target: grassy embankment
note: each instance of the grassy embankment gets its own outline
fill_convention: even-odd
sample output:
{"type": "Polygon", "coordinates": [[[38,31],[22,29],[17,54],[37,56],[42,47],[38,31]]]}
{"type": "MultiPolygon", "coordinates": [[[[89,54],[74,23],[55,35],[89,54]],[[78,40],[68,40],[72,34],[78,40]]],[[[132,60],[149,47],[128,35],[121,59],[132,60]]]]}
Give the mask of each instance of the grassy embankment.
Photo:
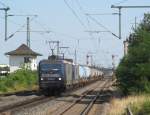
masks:
{"type": "Polygon", "coordinates": [[[38,80],[37,73],[36,71],[32,71],[24,69],[21,69],[17,71],[13,73],[12,73],[5,77],[0,79],[0,94],[11,92],[21,91],[26,90],[36,89],[37,87],[37,82],[38,80]]]}
{"type": "Polygon", "coordinates": [[[143,19],[139,24],[136,29],[133,29],[133,31],[130,35],[128,41],[128,54],[125,55],[121,60],[116,70],[116,74],[118,86],[126,97],[121,99],[113,99],[112,102],[110,113],[110,115],[125,115],[125,107],[130,106],[133,113],[133,115],[150,115],[150,13],[146,13],[148,14],[144,14],[144,18],[143,19]]]}
{"type": "Polygon", "coordinates": [[[150,95],[146,95],[148,94],[144,95],[132,96],[129,96],[124,98],[118,99],[112,99],[111,104],[110,110],[108,114],[109,115],[126,115],[126,108],[129,107],[130,107],[133,114],[134,115],[150,115],[150,95]]]}

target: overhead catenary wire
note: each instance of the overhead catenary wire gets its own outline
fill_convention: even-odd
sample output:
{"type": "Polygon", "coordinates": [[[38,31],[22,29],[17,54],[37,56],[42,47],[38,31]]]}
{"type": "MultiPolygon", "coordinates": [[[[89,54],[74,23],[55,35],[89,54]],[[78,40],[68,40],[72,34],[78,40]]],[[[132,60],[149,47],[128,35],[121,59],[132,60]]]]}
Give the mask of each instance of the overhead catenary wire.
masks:
{"type": "MultiPolygon", "coordinates": [[[[50,30],[52,34],[53,33],[59,36],[63,36],[69,38],[70,39],[77,40],[79,44],[79,39],[80,40],[87,40],[87,38],[79,38],[71,35],[67,33],[64,33],[56,31],[52,29],[50,30]]],[[[39,24],[39,26],[41,26],[45,31],[49,29],[45,29],[47,28],[46,25],[42,24],[38,21],[36,20],[37,21],[34,20],[35,23],[39,24]]],[[[41,33],[41,35],[42,35],[42,34],[41,33]]],[[[88,39],[89,39],[89,38],[88,37],[88,39]]]]}
{"type": "MultiPolygon", "coordinates": [[[[15,25],[22,26],[21,24],[17,23],[16,22],[12,20],[7,20],[10,22],[15,25]]],[[[5,17],[0,17],[1,19],[5,19],[5,17]]],[[[3,36],[3,35],[2,34],[2,36],[3,36]]]]}
{"type": "MultiPolygon", "coordinates": [[[[9,36],[8,37],[6,40],[10,39],[11,38],[17,33],[23,29],[26,25],[26,23],[22,25],[22,26],[9,36]]],[[[34,20],[35,17],[34,17],[32,18],[31,18],[30,22],[34,20]]]]}
{"type": "Polygon", "coordinates": [[[68,8],[69,8],[72,13],[78,20],[81,25],[85,28],[87,27],[85,25],[80,18],[74,10],[69,4],[67,1],[68,0],[64,0],[64,2],[68,8]]]}
{"type": "MultiPolygon", "coordinates": [[[[72,39],[76,39],[78,40],[82,38],[78,38],[71,35],[65,34],[65,33],[56,32],[56,31],[51,30],[51,33],[55,33],[56,35],[61,35],[61,36],[64,36],[72,39]]],[[[69,4],[66,4],[69,5],[69,8],[71,8],[72,10],[73,10],[73,12],[75,12],[76,16],[79,16],[76,13],[74,9],[72,9],[72,7],[69,4]]],[[[80,10],[82,10],[82,13],[85,15],[84,10],[80,4],[80,10]]],[[[39,23],[40,26],[42,26],[42,28],[44,28],[45,29],[45,27],[43,26],[43,24],[40,24],[37,20],[33,20],[36,21],[36,23],[39,23]]],[[[79,1],[78,1],[78,4],[79,4],[79,1]]],[[[80,19],[80,18],[78,17],[80,19]]],[[[95,45],[93,47],[94,47],[95,45]]],[[[68,3],[68,2],[67,3],[68,3]]],[[[82,23],[82,22],[81,22],[82,23]]],[[[83,25],[83,24],[82,25],[83,25]]],[[[84,26],[85,27],[85,26],[84,26]]],[[[87,39],[87,38],[86,38],[87,39]]]]}
{"type": "Polygon", "coordinates": [[[0,4],[5,7],[9,7],[7,5],[0,1],[0,4]]]}
{"type": "MultiPolygon", "coordinates": [[[[78,5],[79,8],[82,13],[85,17],[87,22],[87,29],[92,30],[92,27],[90,26],[90,22],[87,15],[85,14],[85,10],[84,9],[81,5],[79,1],[80,0],[75,0],[77,5],[78,5]]],[[[90,32],[88,32],[88,34],[91,38],[91,42],[93,42],[93,46],[92,44],[93,48],[93,51],[95,49],[95,45],[96,45],[93,40],[94,38],[93,34],[90,32]]]]}
{"type": "MultiPolygon", "coordinates": [[[[18,26],[22,26],[22,25],[12,20],[8,19],[9,22],[13,24],[18,26]]],[[[5,19],[5,17],[0,16],[1,19],[5,19]]]]}
{"type": "MultiPolygon", "coordinates": [[[[85,11],[81,5],[79,1],[80,0],[75,0],[77,5],[78,5],[78,6],[80,10],[83,14],[85,17],[87,21],[87,28],[90,29],[91,29],[90,22],[87,15],[86,16],[85,11]]],[[[91,33],[90,34],[89,32],[90,37],[94,38],[93,37],[91,33]]]]}
{"type": "MultiPolygon", "coordinates": [[[[78,46],[79,47],[79,40],[87,40],[87,38],[82,38],[82,39],[68,34],[56,31],[51,29],[51,33],[53,33],[62,37],[63,36],[68,38],[71,39],[75,40],[76,43],[76,40],[78,45],[75,45],[77,46],[76,48],[76,50],[78,46]]],[[[39,22],[40,21],[34,20],[35,24],[36,23],[45,30],[47,30],[47,26],[46,28],[47,25],[44,24],[39,22]]],[[[46,38],[45,35],[41,34],[40,35],[42,36],[46,39],[50,39],[52,38],[47,36],[46,38]]],[[[89,38],[88,37],[88,39],[89,39],[89,38]]]]}
{"type": "Polygon", "coordinates": [[[79,1],[80,0],[75,0],[77,5],[78,5],[79,8],[82,13],[84,14],[85,12],[79,1]]]}
{"type": "MultiPolygon", "coordinates": [[[[56,32],[56,31],[51,30],[52,33],[58,34],[62,36],[62,35],[66,37],[66,36],[73,39],[77,39],[77,40],[82,38],[77,38],[72,36],[72,35],[64,34],[64,33],[56,32]]],[[[71,11],[73,10],[73,12],[75,12],[75,14],[74,15],[77,16],[79,20],[80,19],[82,21],[79,16],[77,14],[74,9],[72,9],[72,7],[69,4],[66,4],[69,5],[69,8],[71,8],[72,9],[71,11]],[[76,14],[76,15],[75,15],[76,14]]],[[[84,10],[80,4],[80,8],[79,9],[82,10],[83,15],[86,16],[84,12],[84,10]]],[[[86,28],[84,23],[79,21],[81,25],[85,27],[86,28]],[[81,23],[83,23],[83,24],[81,24],[81,23]],[[83,24],[84,24],[84,25],[83,24]]],[[[45,30],[45,27],[43,25],[39,24],[40,26],[44,27],[45,30]]],[[[93,47],[96,45],[93,45],[93,47]]],[[[38,23],[37,20],[36,21],[38,23]]],[[[92,40],[93,43],[93,40],[92,40]]],[[[78,1],[79,2],[79,1],[78,1]]],[[[68,3],[68,2],[67,3],[68,3]]],[[[79,3],[78,3],[79,4],[79,3]]],[[[68,6],[67,7],[68,7],[68,6]]],[[[90,33],[89,33],[90,34],[90,33]]]]}
{"type": "Polygon", "coordinates": [[[99,22],[94,18],[92,16],[88,15],[91,20],[92,20],[101,27],[103,28],[114,36],[118,38],[119,38],[117,35],[112,32],[105,26],[99,22]]]}
{"type": "Polygon", "coordinates": [[[50,30],[52,29],[50,29],[44,24],[36,20],[33,21],[40,26],[44,31],[50,30]]]}
{"type": "Polygon", "coordinates": [[[114,4],[117,5],[118,5],[126,2],[130,0],[122,0],[114,4]]]}
{"type": "Polygon", "coordinates": [[[42,29],[46,31],[48,30],[52,31],[50,32],[53,33],[63,36],[73,39],[80,39],[82,38],[78,38],[68,34],[56,31],[52,29],[49,29],[48,26],[47,28],[45,24],[43,24],[36,20],[33,21],[38,24],[42,29]]]}

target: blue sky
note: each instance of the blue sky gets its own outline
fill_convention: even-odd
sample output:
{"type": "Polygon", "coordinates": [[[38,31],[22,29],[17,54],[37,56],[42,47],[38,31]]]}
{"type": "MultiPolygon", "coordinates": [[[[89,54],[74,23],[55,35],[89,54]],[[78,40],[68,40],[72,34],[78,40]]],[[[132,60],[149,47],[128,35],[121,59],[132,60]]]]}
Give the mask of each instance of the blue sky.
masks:
{"type": "MultiPolygon", "coordinates": [[[[61,46],[70,46],[69,51],[66,51],[66,57],[74,58],[74,50],[77,49],[77,57],[78,63],[85,64],[86,54],[92,52],[93,54],[93,59],[95,64],[105,66],[111,66],[112,62],[111,56],[112,54],[116,55],[116,65],[121,58],[123,54],[123,42],[132,30],[131,28],[134,22],[135,15],[137,18],[137,22],[139,23],[143,17],[144,12],[148,12],[150,9],[122,9],[122,40],[118,39],[107,32],[101,33],[95,34],[97,33],[90,34],[86,31],[90,30],[103,31],[107,30],[98,25],[89,18],[85,13],[93,13],[91,14],[97,13],[101,14],[102,13],[113,13],[119,11],[116,9],[112,9],[111,6],[112,4],[117,5],[146,5],[150,4],[150,0],[66,0],[67,2],[75,12],[78,17],[78,19],[67,6],[63,0],[0,0],[0,7],[10,6],[9,14],[20,14],[24,15],[29,14],[36,14],[39,16],[30,18],[34,18],[31,22],[31,30],[53,31],[49,33],[34,33],[36,32],[31,33],[31,48],[40,53],[44,56],[37,58],[40,60],[47,57],[51,52],[49,45],[45,43],[48,40],[58,40],[61,42],[61,46]]],[[[0,11],[0,23],[1,27],[0,32],[0,45],[1,49],[0,54],[0,64],[8,64],[8,57],[5,56],[4,53],[15,49],[23,43],[26,43],[26,32],[18,32],[10,39],[6,43],[4,40],[4,18],[3,20],[4,15],[3,11],[0,11]]],[[[115,34],[118,34],[118,15],[92,15],[92,17],[102,24],[115,34]]],[[[9,17],[8,22],[8,34],[10,35],[19,29],[20,27],[26,23],[26,17],[21,17],[16,16],[12,17],[9,17]]],[[[22,31],[26,31],[26,26],[20,30],[22,31]]]]}

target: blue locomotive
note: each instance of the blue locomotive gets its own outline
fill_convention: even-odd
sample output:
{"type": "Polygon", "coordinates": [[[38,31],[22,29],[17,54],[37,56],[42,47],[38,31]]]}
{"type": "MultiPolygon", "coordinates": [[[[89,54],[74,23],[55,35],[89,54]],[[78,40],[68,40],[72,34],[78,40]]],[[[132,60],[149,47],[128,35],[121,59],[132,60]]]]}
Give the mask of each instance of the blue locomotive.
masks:
{"type": "Polygon", "coordinates": [[[39,63],[39,86],[40,90],[46,94],[51,94],[51,93],[56,91],[60,93],[61,92],[65,91],[67,89],[81,86],[85,84],[94,80],[100,79],[101,78],[103,73],[100,69],[92,67],[82,65],[78,65],[73,63],[73,60],[69,59],[63,59],[56,56],[50,56],[49,59],[43,60],[42,59],[39,63]]]}

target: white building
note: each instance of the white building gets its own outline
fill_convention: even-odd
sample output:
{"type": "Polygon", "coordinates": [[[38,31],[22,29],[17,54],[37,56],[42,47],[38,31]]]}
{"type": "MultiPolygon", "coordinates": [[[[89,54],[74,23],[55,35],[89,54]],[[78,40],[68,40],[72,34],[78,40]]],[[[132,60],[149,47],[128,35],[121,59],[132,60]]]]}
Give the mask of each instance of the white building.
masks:
{"type": "Polygon", "coordinates": [[[37,61],[37,56],[41,56],[42,55],[38,53],[33,51],[29,47],[24,44],[23,44],[20,46],[15,50],[14,50],[6,53],[4,54],[9,56],[9,60],[10,72],[13,72],[23,67],[33,70],[37,70],[37,66],[36,59],[37,61]]]}

